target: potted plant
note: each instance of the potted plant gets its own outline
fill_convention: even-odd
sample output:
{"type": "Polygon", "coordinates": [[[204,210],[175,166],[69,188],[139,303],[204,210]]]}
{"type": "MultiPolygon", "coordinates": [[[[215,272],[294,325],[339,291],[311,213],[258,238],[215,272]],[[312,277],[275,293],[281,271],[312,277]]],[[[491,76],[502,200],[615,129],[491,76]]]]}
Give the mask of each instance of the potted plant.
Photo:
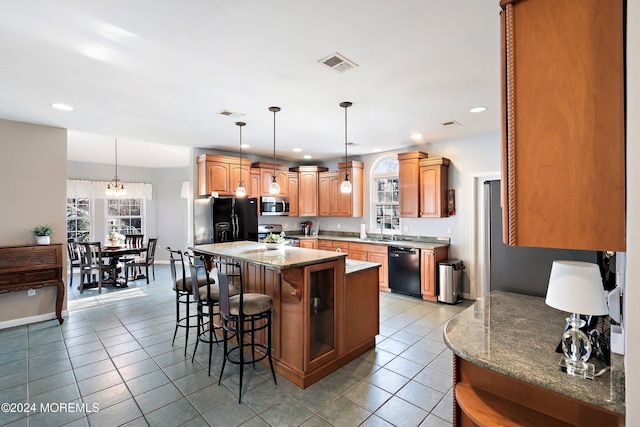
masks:
{"type": "Polygon", "coordinates": [[[49,225],[40,225],[35,227],[32,231],[35,236],[36,236],[36,240],[38,245],[50,245],[50,236],[54,231],[53,227],[49,225]]]}

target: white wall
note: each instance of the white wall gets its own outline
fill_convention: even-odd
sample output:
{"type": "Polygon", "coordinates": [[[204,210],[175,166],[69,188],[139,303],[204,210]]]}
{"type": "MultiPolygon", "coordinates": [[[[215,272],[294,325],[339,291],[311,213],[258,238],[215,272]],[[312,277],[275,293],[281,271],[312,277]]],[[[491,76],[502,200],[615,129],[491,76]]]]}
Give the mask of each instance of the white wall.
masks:
{"type": "MultiPolygon", "coordinates": [[[[49,224],[53,226],[55,231],[51,237],[51,243],[66,244],[66,155],[67,133],[65,129],[4,120],[0,120],[0,197],[2,201],[0,228],[0,246],[31,245],[35,243],[31,230],[37,225],[49,224]]],[[[49,318],[54,318],[56,289],[52,287],[37,290],[35,296],[27,297],[25,291],[0,295],[0,322],[9,321],[34,316],[50,314],[49,318]]],[[[66,246],[64,246],[63,261],[66,266],[66,246]]],[[[66,309],[66,297],[63,308],[66,309]]]]}

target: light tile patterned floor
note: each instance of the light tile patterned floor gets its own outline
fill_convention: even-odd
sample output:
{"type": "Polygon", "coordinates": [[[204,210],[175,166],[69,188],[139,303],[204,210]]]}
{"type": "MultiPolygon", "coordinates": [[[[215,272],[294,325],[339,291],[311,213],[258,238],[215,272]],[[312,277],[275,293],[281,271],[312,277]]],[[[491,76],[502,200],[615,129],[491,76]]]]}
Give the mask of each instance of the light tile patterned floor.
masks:
{"type": "Polygon", "coordinates": [[[14,412],[0,411],[0,425],[7,426],[208,426],[391,426],[450,426],[452,419],[452,360],[450,350],[443,344],[442,331],[445,322],[471,302],[453,306],[426,302],[396,294],[380,293],[380,334],[377,338],[377,347],[304,391],[278,375],[278,386],[273,385],[269,370],[261,366],[256,371],[246,370],[242,405],[237,404],[237,372],[226,368],[221,387],[217,385],[221,353],[215,349],[211,378],[206,373],[207,346],[201,345],[192,364],[193,336],[184,356],[184,333],[171,345],[175,316],[175,303],[167,265],[156,265],[156,280],[149,285],[139,279],[126,289],[106,288],[100,296],[93,290],[86,290],[81,296],[75,288],[69,292],[69,315],[61,327],[56,320],[0,330],[0,403],[13,403],[14,412]]]}

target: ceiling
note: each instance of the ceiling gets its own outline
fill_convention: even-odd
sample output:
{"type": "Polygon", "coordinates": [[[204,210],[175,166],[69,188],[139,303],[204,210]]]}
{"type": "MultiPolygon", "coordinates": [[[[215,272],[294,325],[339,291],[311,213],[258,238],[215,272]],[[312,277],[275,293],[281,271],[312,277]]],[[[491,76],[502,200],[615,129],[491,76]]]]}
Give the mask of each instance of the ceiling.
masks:
{"type": "Polygon", "coordinates": [[[236,2],[147,0],[27,1],[3,2],[0,23],[0,118],[68,128],[68,160],[113,163],[114,137],[118,138],[118,163],[146,167],[185,166],[189,161],[189,146],[237,152],[239,141],[238,120],[246,121],[242,136],[250,154],[269,156],[273,155],[274,115],[267,108],[274,105],[283,108],[276,116],[277,157],[292,162],[307,154],[316,160],[336,159],[344,155],[345,113],[340,101],[354,102],[348,113],[349,154],[364,154],[498,131],[500,122],[499,19],[498,0],[402,0],[324,0],[320,2],[281,0],[245,0],[236,2]],[[321,59],[338,52],[358,65],[342,73],[321,65],[321,59]],[[73,111],[53,110],[51,103],[71,104],[73,111]],[[223,109],[244,114],[240,119],[217,114],[223,109]],[[473,114],[469,109],[486,105],[486,112],[473,114]],[[453,120],[460,125],[442,126],[453,120]]]}

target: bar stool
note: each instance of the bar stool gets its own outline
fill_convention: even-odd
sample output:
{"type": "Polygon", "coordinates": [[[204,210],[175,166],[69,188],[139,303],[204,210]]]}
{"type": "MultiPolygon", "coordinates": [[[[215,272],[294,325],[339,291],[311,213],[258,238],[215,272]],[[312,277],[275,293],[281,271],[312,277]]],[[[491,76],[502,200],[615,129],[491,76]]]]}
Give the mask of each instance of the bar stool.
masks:
{"type": "Polygon", "coordinates": [[[211,371],[212,347],[214,343],[218,344],[223,340],[216,335],[216,330],[221,330],[221,326],[216,326],[214,320],[217,315],[215,306],[218,307],[219,295],[219,288],[217,283],[217,270],[213,268],[208,272],[202,256],[198,257],[188,254],[188,258],[192,281],[192,290],[194,301],[197,301],[197,327],[198,335],[192,358],[193,363],[199,342],[204,342],[209,344],[209,353],[208,374],[210,377],[211,371]],[[194,287],[193,278],[195,277],[198,282],[198,286],[197,291],[194,287]],[[201,274],[197,274],[200,269],[201,274]],[[208,326],[205,330],[205,324],[208,326]]]}
{"type": "Polygon", "coordinates": [[[173,284],[173,288],[176,294],[176,322],[172,344],[173,347],[177,334],[178,328],[186,328],[185,345],[185,349],[184,354],[186,355],[190,329],[198,326],[197,321],[193,323],[190,321],[198,315],[190,313],[190,305],[197,301],[193,298],[192,285],[192,281],[190,277],[186,275],[186,270],[184,260],[183,252],[179,250],[173,250],[169,247],[165,248],[170,254],[170,268],[173,284]],[[181,304],[185,306],[185,314],[181,316],[180,309],[181,304]],[[180,277],[178,274],[177,263],[180,267],[180,277]]]}
{"type": "Polygon", "coordinates": [[[222,321],[224,357],[219,377],[218,385],[220,385],[225,366],[227,361],[239,365],[239,392],[238,403],[241,403],[244,364],[252,364],[255,370],[255,363],[268,358],[274,382],[277,385],[271,354],[272,334],[271,322],[273,301],[269,295],[254,293],[244,293],[240,265],[236,263],[226,263],[219,260],[218,265],[219,309],[222,321]],[[255,337],[256,332],[267,329],[267,344],[256,342],[255,337]],[[239,289],[240,294],[232,296],[229,291],[235,287],[239,289]],[[237,344],[229,349],[229,341],[235,337],[237,344]],[[250,348],[250,359],[245,353],[244,348],[250,348]],[[263,354],[256,357],[256,347],[263,354]],[[229,270],[236,270],[236,274],[228,274],[229,270]],[[244,337],[248,335],[250,339],[246,341],[244,337]]]}

